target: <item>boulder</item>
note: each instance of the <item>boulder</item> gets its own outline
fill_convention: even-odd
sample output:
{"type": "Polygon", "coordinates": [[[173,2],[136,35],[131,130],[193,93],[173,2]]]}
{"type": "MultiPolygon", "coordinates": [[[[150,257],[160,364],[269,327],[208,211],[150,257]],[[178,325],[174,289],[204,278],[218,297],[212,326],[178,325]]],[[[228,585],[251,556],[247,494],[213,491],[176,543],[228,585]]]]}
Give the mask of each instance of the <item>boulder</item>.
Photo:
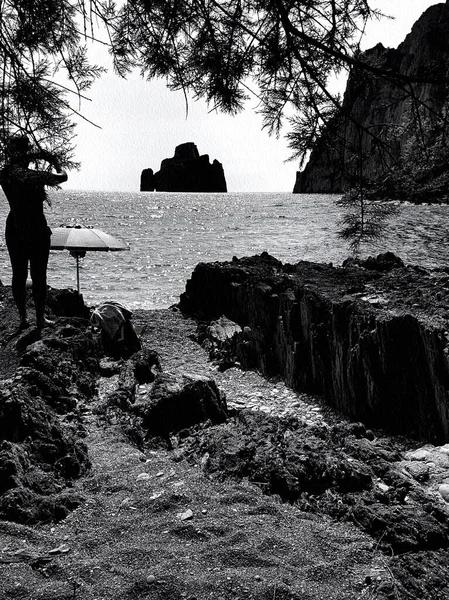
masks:
{"type": "Polygon", "coordinates": [[[207,334],[209,338],[212,342],[217,344],[221,344],[234,337],[234,335],[240,333],[242,330],[240,326],[232,321],[228,319],[224,316],[221,316],[217,321],[213,321],[207,328],[207,334]]]}
{"type": "Polygon", "coordinates": [[[227,187],[222,164],[215,159],[211,165],[208,155],[200,155],[195,144],[191,142],[187,142],[176,147],[174,157],[163,159],[159,172],[153,173],[152,169],[145,169],[141,175],[141,191],[198,192],[227,192],[227,187]]]}
{"type": "Polygon", "coordinates": [[[47,295],[47,308],[50,314],[54,316],[59,316],[89,318],[89,308],[84,304],[83,297],[75,290],[49,288],[47,295]]]}
{"type": "Polygon", "coordinates": [[[167,439],[170,433],[177,432],[199,423],[209,421],[213,424],[224,422],[227,416],[226,398],[219,390],[214,380],[206,378],[202,379],[185,375],[175,375],[167,373],[157,375],[151,392],[145,402],[140,408],[142,415],[142,427],[147,431],[149,436],[157,436],[167,439]]]}
{"type": "Polygon", "coordinates": [[[155,378],[155,374],[153,369],[161,373],[162,369],[160,361],[160,356],[154,350],[142,349],[135,356],[134,376],[139,384],[144,384],[153,382],[155,378]]]}
{"type": "Polygon", "coordinates": [[[198,328],[198,340],[204,349],[208,352],[210,359],[218,361],[221,369],[229,368],[236,365],[237,360],[236,353],[242,330],[240,326],[224,316],[222,316],[217,320],[213,321],[209,324],[200,324],[198,328]]]}
{"type": "Polygon", "coordinates": [[[359,266],[367,269],[371,269],[377,271],[391,271],[392,269],[405,266],[401,258],[390,252],[386,252],[380,254],[375,257],[369,257],[365,259],[361,259],[354,257],[350,257],[343,262],[343,266],[359,266]]]}
{"type": "MultiPolygon", "coordinates": [[[[136,392],[138,385],[152,383],[156,377],[154,370],[161,372],[160,358],[157,352],[145,348],[136,353],[130,358],[124,361],[106,364],[102,363],[103,372],[108,376],[118,373],[118,379],[116,387],[107,395],[107,405],[110,407],[117,407],[126,412],[132,411],[132,406],[136,401],[136,392]]],[[[139,406],[136,411],[139,412],[139,406]]]]}

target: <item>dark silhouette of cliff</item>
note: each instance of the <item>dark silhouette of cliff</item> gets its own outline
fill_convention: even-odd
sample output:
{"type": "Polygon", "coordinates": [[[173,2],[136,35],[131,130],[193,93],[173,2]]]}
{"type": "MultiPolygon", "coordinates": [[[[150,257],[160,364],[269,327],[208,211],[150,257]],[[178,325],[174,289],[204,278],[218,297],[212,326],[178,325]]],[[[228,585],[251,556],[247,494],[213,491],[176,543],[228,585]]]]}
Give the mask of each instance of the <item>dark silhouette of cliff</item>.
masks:
{"type": "Polygon", "coordinates": [[[226,181],[222,164],[215,159],[211,165],[208,154],[200,156],[196,145],[192,142],[187,142],[176,147],[174,157],[163,159],[159,172],[153,173],[153,169],[143,169],[141,176],[141,191],[197,192],[227,192],[226,181]]]}
{"type": "Polygon", "coordinates": [[[448,104],[448,88],[444,82],[449,70],[449,1],[431,6],[414,25],[411,31],[397,49],[386,48],[380,43],[361,55],[364,60],[386,71],[431,82],[398,85],[394,80],[353,71],[348,80],[341,112],[330,124],[312,152],[304,170],[298,173],[293,191],[299,193],[339,193],[359,184],[362,177],[364,185],[385,179],[384,186],[399,197],[404,184],[399,173],[402,169],[402,179],[416,178],[416,186],[425,182],[430,191],[430,181],[446,172],[449,180],[448,152],[446,148],[446,111],[448,104]],[[399,174],[391,178],[392,171],[399,174]]]}

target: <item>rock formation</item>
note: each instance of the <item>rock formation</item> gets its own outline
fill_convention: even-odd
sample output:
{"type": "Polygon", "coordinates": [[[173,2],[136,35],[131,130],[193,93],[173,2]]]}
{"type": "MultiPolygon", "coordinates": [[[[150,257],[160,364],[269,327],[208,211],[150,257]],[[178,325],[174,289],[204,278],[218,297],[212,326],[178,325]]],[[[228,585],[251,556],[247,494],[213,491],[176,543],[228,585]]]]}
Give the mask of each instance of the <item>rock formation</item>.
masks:
{"type": "Polygon", "coordinates": [[[389,254],[373,260],[340,268],[305,262],[286,266],[265,253],[259,256],[222,263],[199,264],[188,281],[180,305],[184,312],[212,319],[224,315],[242,327],[235,341],[237,359],[245,367],[258,369],[268,376],[281,375],[287,384],[295,390],[323,395],[331,405],[351,418],[363,421],[368,425],[437,442],[449,440],[449,340],[447,332],[447,309],[449,298],[449,278],[446,272],[427,273],[418,268],[404,266],[389,254]]]}
{"type": "MultiPolygon", "coordinates": [[[[350,187],[359,175],[359,165],[362,160],[363,176],[368,183],[383,178],[389,173],[389,169],[411,152],[417,141],[418,129],[422,126],[428,142],[431,146],[438,141],[437,120],[445,114],[448,97],[444,86],[437,83],[413,84],[414,103],[407,86],[398,86],[388,79],[354,71],[349,78],[343,101],[342,114],[332,122],[312,152],[306,168],[297,174],[294,193],[338,193],[350,187]],[[416,107],[420,112],[420,126],[416,119],[416,107]]],[[[449,2],[433,5],[421,16],[403,42],[395,49],[386,48],[380,43],[361,55],[362,60],[388,71],[415,78],[420,77],[435,81],[446,77],[449,55],[449,39],[447,35],[449,24],[449,2]]],[[[441,178],[442,172],[446,172],[448,177],[436,182],[438,190],[428,192],[435,197],[444,193],[449,176],[447,159],[436,160],[426,172],[417,175],[417,183],[430,187],[427,180],[441,178]]],[[[389,194],[396,193],[388,183],[389,194]]],[[[421,167],[420,161],[415,161],[418,171],[421,167]]]]}
{"type": "Polygon", "coordinates": [[[202,379],[185,375],[179,376],[168,373],[160,373],[156,378],[151,392],[147,398],[140,402],[139,411],[142,415],[142,427],[147,431],[147,435],[159,436],[169,440],[169,433],[180,431],[198,423],[209,421],[214,424],[225,422],[227,415],[226,399],[219,390],[214,380],[210,379],[202,379]]]}
{"type": "Polygon", "coordinates": [[[143,170],[141,174],[140,191],[154,191],[154,176],[153,169],[149,168],[143,170]]]}
{"type": "Polygon", "coordinates": [[[222,164],[215,159],[211,165],[208,154],[200,156],[196,145],[190,141],[176,147],[174,157],[163,159],[159,172],[153,173],[153,169],[143,169],[141,176],[141,191],[197,192],[227,192],[227,187],[222,164]]]}
{"type": "MultiPolygon", "coordinates": [[[[73,481],[87,471],[90,465],[81,425],[78,421],[78,402],[89,400],[95,394],[98,360],[102,350],[98,336],[92,332],[88,320],[84,318],[86,309],[76,292],[50,290],[48,307],[54,316],[59,316],[54,326],[43,331],[41,338],[33,329],[4,340],[0,358],[3,372],[11,377],[0,380],[0,518],[31,524],[48,520],[61,520],[83,501],[83,496],[73,488],[73,481]]],[[[1,300],[4,314],[1,321],[2,331],[6,328],[5,318],[11,320],[12,295],[9,288],[2,288],[1,300]]]]}
{"type": "Polygon", "coordinates": [[[309,427],[294,417],[287,419],[277,419],[258,411],[242,410],[236,417],[219,426],[204,429],[196,432],[183,443],[184,454],[195,464],[200,464],[208,476],[223,479],[242,479],[257,482],[267,494],[273,494],[305,511],[324,514],[335,519],[353,522],[397,555],[407,552],[420,552],[422,556],[428,551],[443,550],[443,562],[448,544],[449,525],[445,510],[431,501],[407,476],[407,467],[398,462],[399,453],[381,439],[373,440],[373,432],[365,429],[361,423],[351,423],[323,428],[317,426],[309,427]]]}

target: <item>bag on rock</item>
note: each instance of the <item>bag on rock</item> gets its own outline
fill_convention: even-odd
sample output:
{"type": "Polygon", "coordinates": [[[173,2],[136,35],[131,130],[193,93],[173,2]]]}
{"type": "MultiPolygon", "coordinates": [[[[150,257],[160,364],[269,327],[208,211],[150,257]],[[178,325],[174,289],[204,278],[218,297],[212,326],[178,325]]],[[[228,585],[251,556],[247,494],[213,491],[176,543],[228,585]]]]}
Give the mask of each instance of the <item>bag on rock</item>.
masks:
{"type": "Polygon", "coordinates": [[[100,328],[102,333],[102,338],[105,350],[108,354],[114,357],[125,357],[133,354],[141,349],[141,343],[137,335],[131,322],[132,312],[127,309],[117,302],[109,301],[100,305],[93,310],[90,319],[91,323],[95,326],[100,328]]]}

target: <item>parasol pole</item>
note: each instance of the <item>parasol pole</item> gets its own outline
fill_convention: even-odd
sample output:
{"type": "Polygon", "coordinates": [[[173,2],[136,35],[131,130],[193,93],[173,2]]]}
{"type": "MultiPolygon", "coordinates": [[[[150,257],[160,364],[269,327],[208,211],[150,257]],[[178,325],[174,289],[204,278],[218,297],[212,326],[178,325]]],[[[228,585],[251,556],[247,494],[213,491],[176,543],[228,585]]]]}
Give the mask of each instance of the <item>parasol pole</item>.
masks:
{"type": "Polygon", "coordinates": [[[80,293],[80,288],[79,269],[79,253],[76,253],[76,266],[77,284],[77,288],[78,296],[80,293]]]}
{"type": "Polygon", "coordinates": [[[79,259],[84,257],[86,253],[85,251],[73,250],[69,251],[70,255],[76,259],[76,269],[77,291],[80,296],[80,287],[79,266],[79,259]]]}

